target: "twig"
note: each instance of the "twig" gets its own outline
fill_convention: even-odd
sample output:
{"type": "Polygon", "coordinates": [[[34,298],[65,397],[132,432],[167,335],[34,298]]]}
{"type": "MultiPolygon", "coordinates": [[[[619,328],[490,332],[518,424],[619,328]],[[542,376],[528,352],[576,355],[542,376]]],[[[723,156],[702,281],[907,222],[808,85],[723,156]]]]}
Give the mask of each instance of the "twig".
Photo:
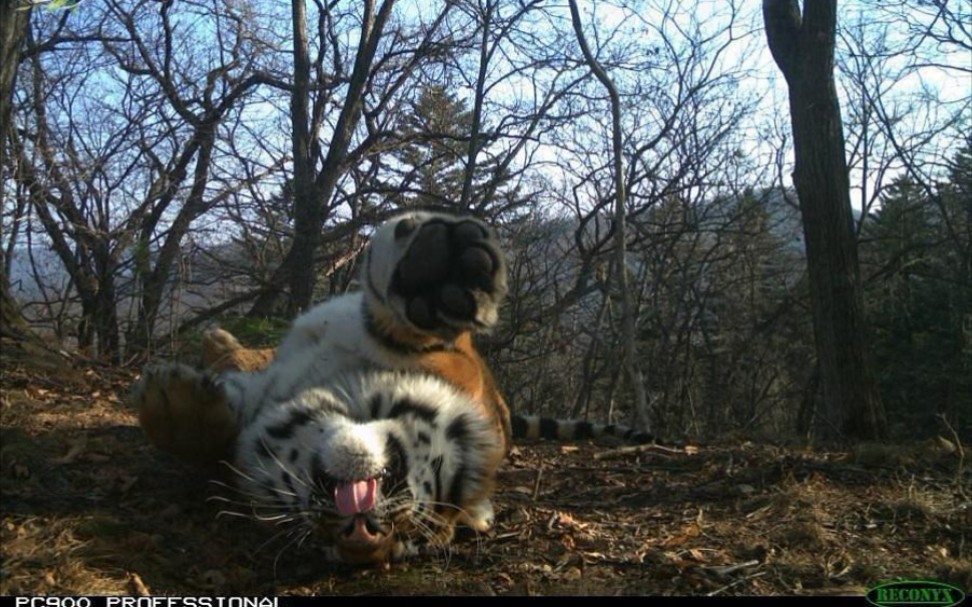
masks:
{"type": "Polygon", "coordinates": [[[713,591],[707,594],[706,596],[715,596],[727,590],[744,582],[766,575],[767,571],[760,571],[749,576],[739,579],[713,591]]]}
{"type": "Polygon", "coordinates": [[[645,444],[643,445],[632,445],[595,453],[593,459],[597,461],[606,459],[622,457],[633,454],[639,454],[647,452],[656,452],[668,455],[690,454],[688,448],[675,448],[654,444],[645,444]]]}
{"type": "Polygon", "coordinates": [[[732,574],[740,570],[760,565],[759,560],[751,560],[746,562],[732,565],[720,566],[702,566],[700,568],[706,571],[711,572],[721,577],[724,577],[732,574]]]}
{"type": "Polygon", "coordinates": [[[956,472],[955,481],[956,487],[959,493],[963,498],[967,497],[964,485],[962,481],[965,459],[965,451],[958,434],[945,415],[940,413],[938,416],[951,434],[959,457],[959,460],[956,472]]]}

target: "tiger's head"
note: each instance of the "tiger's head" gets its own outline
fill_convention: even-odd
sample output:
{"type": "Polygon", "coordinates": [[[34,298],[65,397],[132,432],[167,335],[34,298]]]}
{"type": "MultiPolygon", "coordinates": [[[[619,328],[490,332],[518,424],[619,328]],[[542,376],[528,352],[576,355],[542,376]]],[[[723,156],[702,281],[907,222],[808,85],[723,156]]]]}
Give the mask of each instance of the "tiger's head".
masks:
{"type": "Polygon", "coordinates": [[[466,396],[433,376],[387,372],[364,372],[341,377],[328,387],[311,389],[262,416],[241,434],[237,447],[236,469],[240,493],[248,499],[255,517],[292,527],[294,542],[313,537],[327,547],[331,559],[350,564],[368,564],[400,559],[427,549],[438,549],[451,541],[456,523],[475,517],[492,492],[496,470],[504,454],[503,442],[489,422],[480,418],[466,396]]]}

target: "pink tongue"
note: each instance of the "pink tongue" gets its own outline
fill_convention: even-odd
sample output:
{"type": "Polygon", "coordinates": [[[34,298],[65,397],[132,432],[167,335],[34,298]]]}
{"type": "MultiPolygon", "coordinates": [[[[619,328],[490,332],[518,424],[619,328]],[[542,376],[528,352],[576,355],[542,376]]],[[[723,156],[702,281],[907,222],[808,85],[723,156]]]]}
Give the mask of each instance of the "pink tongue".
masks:
{"type": "Polygon", "coordinates": [[[340,515],[347,516],[369,511],[374,507],[377,488],[377,480],[372,478],[367,480],[351,482],[337,486],[334,493],[336,507],[340,515]]]}

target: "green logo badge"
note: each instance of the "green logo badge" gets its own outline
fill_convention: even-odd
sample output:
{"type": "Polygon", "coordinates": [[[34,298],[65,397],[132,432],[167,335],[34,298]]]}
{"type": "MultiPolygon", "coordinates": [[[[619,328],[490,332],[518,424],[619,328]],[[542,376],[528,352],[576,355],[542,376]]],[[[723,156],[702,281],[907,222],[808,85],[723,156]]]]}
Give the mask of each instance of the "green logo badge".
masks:
{"type": "Polygon", "coordinates": [[[865,597],[868,602],[877,607],[888,607],[906,605],[924,605],[936,607],[951,607],[959,604],[966,598],[963,590],[955,586],[940,582],[925,580],[900,580],[879,585],[869,590],[865,597]]]}

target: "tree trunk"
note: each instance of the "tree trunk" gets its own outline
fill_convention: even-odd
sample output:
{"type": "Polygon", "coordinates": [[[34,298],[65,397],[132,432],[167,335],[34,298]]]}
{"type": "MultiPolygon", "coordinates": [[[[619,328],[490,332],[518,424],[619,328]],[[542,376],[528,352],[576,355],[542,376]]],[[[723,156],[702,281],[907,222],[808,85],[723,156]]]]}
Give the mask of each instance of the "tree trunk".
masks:
{"type": "MultiPolygon", "coordinates": [[[[152,347],[155,324],[162,307],[166,289],[170,282],[171,274],[181,254],[181,241],[188,232],[193,221],[207,211],[210,203],[206,196],[206,187],[209,180],[217,126],[215,122],[198,126],[196,136],[200,141],[193,174],[193,183],[184,203],[168,228],[165,240],[158,253],[154,268],[149,272],[140,276],[141,293],[137,320],[128,333],[127,355],[142,354],[152,347]]],[[[142,238],[148,241],[147,231],[142,238]]]]}
{"type": "Polygon", "coordinates": [[[626,246],[626,192],[624,175],[621,121],[620,97],[613,82],[592,53],[584,36],[576,0],[569,0],[573,28],[586,62],[596,77],[607,90],[611,101],[613,174],[615,190],[615,265],[617,269],[617,279],[622,301],[622,319],[621,336],[623,347],[624,367],[635,397],[635,424],[647,433],[651,433],[647,398],[642,374],[638,364],[636,346],[636,312],[628,277],[626,246]]]}
{"type": "MultiPolygon", "coordinates": [[[[364,12],[361,33],[346,96],[322,165],[315,173],[315,156],[302,148],[310,145],[310,132],[302,136],[307,127],[307,112],[294,113],[293,122],[295,169],[295,190],[294,209],[295,237],[288,252],[270,280],[271,286],[260,295],[249,312],[249,316],[268,316],[273,312],[281,294],[280,287],[286,284],[290,287],[288,315],[293,316],[311,306],[317,278],[314,256],[321,240],[320,234],[329,209],[328,204],[344,171],[344,164],[353,135],[362,114],[363,98],[382,34],[391,14],[394,0],[386,0],[376,11],[374,0],[364,2],[364,12]],[[307,165],[302,168],[297,166],[305,153],[307,165]]],[[[301,70],[309,70],[306,52],[306,18],[303,0],[293,0],[293,14],[295,33],[295,83],[291,103],[292,111],[307,107],[309,92],[309,71],[304,75],[301,70]]]]}
{"type": "MultiPolygon", "coordinates": [[[[19,64],[19,53],[24,41],[30,14],[30,10],[17,10],[18,4],[17,0],[0,0],[0,170],[7,170],[7,148],[12,112],[12,100],[17,71],[19,64]]],[[[9,292],[8,281],[5,271],[7,261],[0,257],[0,334],[11,336],[22,335],[26,327],[18,307],[9,292]]],[[[0,208],[5,208],[5,196],[8,188],[0,187],[0,208]]],[[[0,227],[0,241],[2,241],[2,227],[0,227]]]]}
{"type": "Polygon", "coordinates": [[[481,28],[482,28],[479,52],[479,67],[476,81],[471,125],[467,150],[467,156],[460,199],[458,206],[461,211],[465,211],[471,208],[471,204],[473,180],[476,169],[477,156],[481,145],[480,138],[482,127],[482,115],[484,102],[486,94],[486,81],[491,53],[489,47],[489,38],[491,33],[492,19],[496,4],[492,1],[487,1],[483,7],[481,28]]]}
{"type": "Polygon", "coordinates": [[[310,73],[309,46],[307,34],[306,9],[304,0],[294,0],[292,4],[294,43],[294,84],[291,96],[293,161],[294,222],[295,232],[290,258],[297,273],[290,282],[290,297],[288,315],[293,316],[312,301],[314,285],[314,254],[320,244],[322,210],[325,202],[314,190],[314,159],[311,154],[311,138],[308,109],[310,98],[310,73]]]}
{"type": "Polygon", "coordinates": [[[117,266],[111,258],[111,253],[108,246],[104,243],[98,243],[96,253],[98,257],[96,262],[97,266],[98,285],[96,298],[95,321],[95,332],[97,336],[97,349],[99,356],[112,363],[116,364],[120,362],[121,354],[120,332],[117,309],[117,296],[114,279],[117,272],[117,266]]]}
{"type": "Polygon", "coordinates": [[[802,15],[797,0],[763,0],[763,13],[769,49],[787,82],[795,153],[794,181],[801,209],[810,282],[811,303],[822,394],[822,406],[814,416],[814,429],[821,438],[847,437],[874,439],[886,436],[887,426],[884,410],[867,358],[862,299],[841,116],[833,75],[836,22],[836,0],[805,0],[802,15]]]}

